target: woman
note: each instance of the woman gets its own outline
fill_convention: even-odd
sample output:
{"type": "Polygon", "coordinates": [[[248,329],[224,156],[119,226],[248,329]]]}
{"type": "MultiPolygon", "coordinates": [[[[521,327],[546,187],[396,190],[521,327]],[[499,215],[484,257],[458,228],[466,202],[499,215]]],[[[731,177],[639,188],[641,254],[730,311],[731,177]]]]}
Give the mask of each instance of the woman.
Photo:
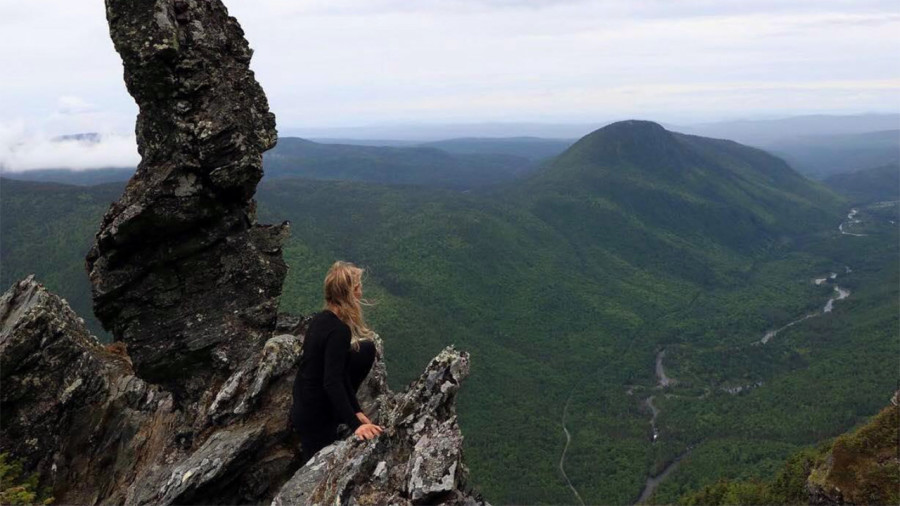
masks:
{"type": "Polygon", "coordinates": [[[325,306],[323,311],[314,315],[309,324],[303,346],[303,352],[293,388],[293,402],[291,412],[291,421],[300,438],[304,463],[320,450],[338,439],[337,426],[345,423],[359,439],[371,439],[381,434],[383,428],[372,423],[362,411],[356,396],[356,391],[369,372],[375,359],[374,333],[366,327],[361,308],[363,270],[349,262],[336,261],[325,276],[324,287],[325,306]]]}

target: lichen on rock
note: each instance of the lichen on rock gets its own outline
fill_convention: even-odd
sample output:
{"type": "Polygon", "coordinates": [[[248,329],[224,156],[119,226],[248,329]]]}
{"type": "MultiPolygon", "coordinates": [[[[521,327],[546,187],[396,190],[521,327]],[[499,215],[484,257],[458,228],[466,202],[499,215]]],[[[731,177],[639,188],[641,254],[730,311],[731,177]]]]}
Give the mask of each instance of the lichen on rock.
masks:
{"type": "Polygon", "coordinates": [[[394,394],[386,390],[381,401],[381,412],[375,422],[385,426],[386,430],[380,437],[369,441],[359,441],[354,438],[343,440],[323,449],[282,487],[273,501],[273,506],[298,504],[484,504],[483,499],[466,490],[467,471],[461,459],[462,438],[455,414],[454,400],[462,379],[469,373],[469,355],[448,347],[432,360],[423,373],[404,393],[394,394]]]}
{"type": "Polygon", "coordinates": [[[462,461],[462,440],[454,405],[461,382],[468,374],[469,356],[450,347],[434,358],[417,381],[401,394],[387,388],[381,340],[376,336],[379,358],[360,390],[360,400],[371,419],[387,428],[384,434],[373,441],[341,440],[323,450],[303,468],[299,466],[300,448],[286,425],[293,379],[302,349],[303,335],[282,334],[272,337],[225,382],[210,405],[190,413],[178,408],[170,393],[137,377],[123,348],[101,345],[66,303],[30,277],[14,285],[0,300],[0,355],[3,386],[2,409],[4,426],[0,446],[25,462],[27,471],[38,471],[60,501],[81,504],[112,503],[132,505],[195,503],[245,503],[273,501],[277,504],[319,503],[358,504],[481,504],[481,498],[466,489],[467,471],[462,461]]]}
{"type": "Polygon", "coordinates": [[[166,386],[181,404],[206,401],[210,386],[221,382],[269,337],[276,323],[277,300],[287,268],[282,259],[281,244],[287,235],[288,225],[264,226],[255,224],[255,188],[262,175],[262,153],[276,143],[275,121],[262,89],[249,68],[251,51],[241,29],[220,2],[199,0],[107,0],[106,9],[112,40],[123,61],[126,86],[140,108],[136,130],[141,162],[122,196],[107,212],[87,259],[96,315],[114,337],[127,343],[136,369],[145,379],[166,386]]]}
{"type": "Polygon", "coordinates": [[[136,468],[140,460],[161,457],[156,442],[180,421],[181,415],[174,410],[171,395],[135,376],[128,357],[116,349],[101,345],[64,301],[51,293],[30,276],[11,287],[0,299],[0,381],[3,385],[0,397],[3,430],[0,436],[0,447],[22,461],[27,472],[39,472],[44,486],[51,485],[55,498],[74,503],[92,503],[102,499],[113,502],[122,502],[128,485],[138,475],[136,468]]]}

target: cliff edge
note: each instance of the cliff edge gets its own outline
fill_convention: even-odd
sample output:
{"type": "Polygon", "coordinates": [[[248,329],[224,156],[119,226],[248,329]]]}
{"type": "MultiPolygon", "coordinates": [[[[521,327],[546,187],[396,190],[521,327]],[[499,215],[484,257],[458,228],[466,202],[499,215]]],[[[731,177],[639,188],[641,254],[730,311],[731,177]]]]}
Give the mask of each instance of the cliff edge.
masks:
{"type": "Polygon", "coordinates": [[[862,504],[900,504],[900,389],[893,396],[890,404],[863,426],[836,438],[820,463],[811,470],[806,485],[809,495],[809,503],[815,505],[862,504]]]}

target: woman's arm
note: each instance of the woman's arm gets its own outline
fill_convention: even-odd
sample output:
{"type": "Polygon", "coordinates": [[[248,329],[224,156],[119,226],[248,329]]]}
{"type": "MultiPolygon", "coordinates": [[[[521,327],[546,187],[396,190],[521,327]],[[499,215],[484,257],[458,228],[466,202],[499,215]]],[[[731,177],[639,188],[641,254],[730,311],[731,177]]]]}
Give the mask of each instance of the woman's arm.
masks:
{"type": "Polygon", "coordinates": [[[359,409],[354,409],[354,405],[358,406],[355,395],[351,396],[346,386],[346,364],[347,354],[350,348],[351,336],[348,328],[339,325],[326,338],[324,358],[324,371],[323,386],[339,421],[348,425],[354,431],[362,424],[356,415],[359,409]]]}
{"type": "Polygon", "coordinates": [[[350,400],[353,408],[356,412],[356,416],[359,421],[363,424],[370,424],[374,423],[365,415],[358,402],[358,399],[350,381],[349,376],[345,375],[345,386],[348,393],[348,397],[350,400]]]}
{"type": "Polygon", "coordinates": [[[344,377],[344,383],[349,399],[351,403],[351,407],[358,413],[362,411],[357,398],[356,393],[352,387],[349,375],[345,374],[344,377]]]}

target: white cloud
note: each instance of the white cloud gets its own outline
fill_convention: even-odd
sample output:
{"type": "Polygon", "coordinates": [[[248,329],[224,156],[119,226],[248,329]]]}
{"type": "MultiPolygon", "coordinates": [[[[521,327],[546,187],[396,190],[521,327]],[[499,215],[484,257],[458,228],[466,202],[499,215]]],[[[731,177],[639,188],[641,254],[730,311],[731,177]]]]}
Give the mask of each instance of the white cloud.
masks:
{"type": "MultiPolygon", "coordinates": [[[[483,121],[579,121],[625,115],[681,122],[755,116],[777,112],[784,116],[814,112],[898,111],[898,87],[874,88],[872,83],[894,83],[900,76],[900,11],[895,0],[758,0],[753,2],[640,0],[226,0],[232,14],[239,19],[255,52],[253,66],[282,129],[400,122],[483,121]],[[819,83],[844,83],[833,86],[815,86],[819,83]]],[[[0,122],[25,121],[30,130],[55,135],[91,131],[130,135],[137,111],[123,84],[121,64],[109,38],[101,1],[41,0],[39,9],[31,2],[0,0],[0,28],[9,42],[0,46],[0,66],[14,79],[0,79],[0,122]]]]}
{"type": "Polygon", "coordinates": [[[0,124],[0,168],[9,171],[23,171],[50,168],[67,168],[77,170],[110,167],[135,167],[140,160],[137,150],[135,136],[112,134],[99,135],[99,139],[69,139],[61,140],[45,133],[29,132],[22,121],[8,124],[0,124]]]}
{"type": "Polygon", "coordinates": [[[97,111],[97,106],[88,102],[81,98],[76,96],[63,96],[58,98],[58,112],[63,115],[83,114],[97,111]]]}
{"type": "Polygon", "coordinates": [[[819,112],[849,112],[898,110],[897,88],[877,93],[839,93],[810,86],[815,82],[882,82],[900,79],[900,59],[892,49],[900,43],[900,20],[884,2],[761,2],[762,6],[728,2],[504,2],[474,1],[376,2],[378,9],[343,0],[324,8],[319,2],[233,4],[231,10],[241,21],[256,52],[253,64],[282,126],[339,126],[402,121],[581,121],[608,116],[612,108],[661,120],[685,122],[735,116],[747,117],[775,111],[785,115],[819,112]],[[663,94],[633,103],[619,100],[622,89],[640,90],[665,86],[707,88],[705,95],[663,94]],[[728,88],[732,82],[751,89],[755,81],[760,83],[752,101],[728,88]],[[576,95],[591,96],[588,101],[562,99],[576,95]],[[780,89],[807,88],[790,94],[780,89]]]}

